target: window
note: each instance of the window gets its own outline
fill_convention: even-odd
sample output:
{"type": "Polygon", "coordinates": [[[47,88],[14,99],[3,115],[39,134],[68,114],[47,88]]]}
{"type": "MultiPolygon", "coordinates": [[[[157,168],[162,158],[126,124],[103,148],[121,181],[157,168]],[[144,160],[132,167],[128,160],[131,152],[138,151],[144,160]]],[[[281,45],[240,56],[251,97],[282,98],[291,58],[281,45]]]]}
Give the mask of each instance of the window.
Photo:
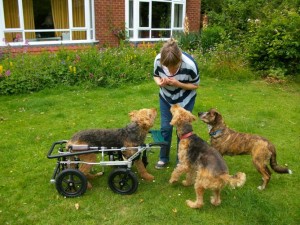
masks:
{"type": "Polygon", "coordinates": [[[38,44],[64,43],[73,42],[89,42],[94,41],[94,26],[93,22],[94,0],[0,0],[0,45],[5,45],[9,42],[11,45],[38,44]]]}
{"type": "Polygon", "coordinates": [[[129,37],[130,41],[145,41],[159,40],[173,36],[177,32],[183,31],[183,27],[185,14],[185,10],[186,4],[185,0],[128,0],[126,10],[126,22],[129,33],[129,37]]]}

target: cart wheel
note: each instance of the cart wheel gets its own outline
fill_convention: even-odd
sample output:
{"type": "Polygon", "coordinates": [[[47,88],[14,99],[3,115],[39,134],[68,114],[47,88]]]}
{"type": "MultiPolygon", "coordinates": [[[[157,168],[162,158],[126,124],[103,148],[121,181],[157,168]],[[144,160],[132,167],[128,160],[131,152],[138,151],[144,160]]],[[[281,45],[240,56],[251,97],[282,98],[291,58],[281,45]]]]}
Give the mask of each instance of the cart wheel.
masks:
{"type": "Polygon", "coordinates": [[[87,179],[86,177],[81,171],[73,169],[66,169],[59,173],[59,174],[56,179],[56,188],[59,193],[64,196],[69,197],[76,197],[80,196],[86,192],[87,186],[87,179]]]}
{"type": "Polygon", "coordinates": [[[133,193],[137,190],[138,186],[138,181],[136,175],[131,171],[126,168],[118,168],[111,172],[108,179],[108,184],[112,191],[119,194],[124,194],[124,195],[128,194],[128,195],[133,193]]]}

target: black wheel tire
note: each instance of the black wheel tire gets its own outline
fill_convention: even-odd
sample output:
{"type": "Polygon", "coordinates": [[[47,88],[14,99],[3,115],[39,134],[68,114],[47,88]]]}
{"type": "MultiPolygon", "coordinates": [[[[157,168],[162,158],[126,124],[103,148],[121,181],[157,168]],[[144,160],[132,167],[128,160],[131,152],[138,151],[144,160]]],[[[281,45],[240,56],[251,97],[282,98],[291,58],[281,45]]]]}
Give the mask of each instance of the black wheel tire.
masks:
{"type": "Polygon", "coordinates": [[[133,172],[126,168],[118,168],[111,172],[108,179],[108,184],[112,191],[119,194],[125,195],[129,195],[133,193],[137,190],[138,186],[138,180],[136,176],[133,172]]]}
{"type": "Polygon", "coordinates": [[[82,195],[86,192],[88,183],[86,177],[81,171],[73,169],[66,169],[61,172],[58,175],[56,179],[56,188],[58,192],[62,195],[66,197],[77,197],[82,195]]]}

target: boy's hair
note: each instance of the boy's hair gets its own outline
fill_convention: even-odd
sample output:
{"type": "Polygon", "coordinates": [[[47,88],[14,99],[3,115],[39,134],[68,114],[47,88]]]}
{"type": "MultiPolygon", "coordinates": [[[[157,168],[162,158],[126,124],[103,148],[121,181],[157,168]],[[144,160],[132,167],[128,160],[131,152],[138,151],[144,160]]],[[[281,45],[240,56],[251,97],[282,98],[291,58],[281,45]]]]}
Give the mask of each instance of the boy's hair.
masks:
{"type": "Polygon", "coordinates": [[[181,51],[176,42],[173,38],[171,38],[164,44],[161,50],[161,56],[160,61],[161,65],[168,67],[171,66],[177,66],[181,61],[182,52],[181,51]]]}

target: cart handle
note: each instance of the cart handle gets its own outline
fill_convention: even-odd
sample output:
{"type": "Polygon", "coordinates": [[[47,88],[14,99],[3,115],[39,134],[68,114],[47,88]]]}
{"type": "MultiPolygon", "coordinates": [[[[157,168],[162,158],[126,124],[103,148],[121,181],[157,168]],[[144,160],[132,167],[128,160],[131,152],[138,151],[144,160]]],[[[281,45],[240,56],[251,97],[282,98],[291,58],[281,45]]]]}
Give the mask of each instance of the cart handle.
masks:
{"type": "Polygon", "coordinates": [[[51,155],[56,145],[59,144],[61,145],[68,142],[67,140],[62,140],[60,141],[54,142],[51,147],[49,151],[48,150],[47,158],[51,159],[49,158],[56,158],[52,156],[51,155]]]}

